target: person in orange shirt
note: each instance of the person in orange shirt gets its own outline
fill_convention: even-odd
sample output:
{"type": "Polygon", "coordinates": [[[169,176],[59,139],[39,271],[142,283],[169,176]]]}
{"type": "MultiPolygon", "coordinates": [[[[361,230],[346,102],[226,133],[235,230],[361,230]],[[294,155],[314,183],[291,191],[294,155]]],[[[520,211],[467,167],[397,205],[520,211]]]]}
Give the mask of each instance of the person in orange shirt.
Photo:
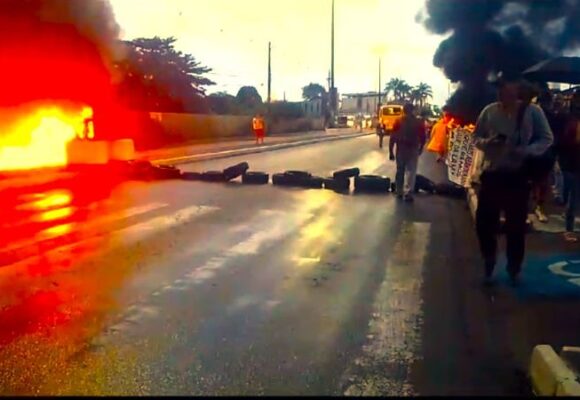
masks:
{"type": "Polygon", "coordinates": [[[264,143],[265,131],[265,123],[264,119],[261,114],[257,114],[253,119],[252,124],[256,139],[256,144],[264,143]]]}
{"type": "Polygon", "coordinates": [[[450,123],[452,119],[451,118],[447,111],[444,111],[444,115],[433,127],[431,133],[431,137],[428,145],[427,150],[438,154],[437,162],[442,162],[445,158],[447,151],[447,137],[450,123]]]}

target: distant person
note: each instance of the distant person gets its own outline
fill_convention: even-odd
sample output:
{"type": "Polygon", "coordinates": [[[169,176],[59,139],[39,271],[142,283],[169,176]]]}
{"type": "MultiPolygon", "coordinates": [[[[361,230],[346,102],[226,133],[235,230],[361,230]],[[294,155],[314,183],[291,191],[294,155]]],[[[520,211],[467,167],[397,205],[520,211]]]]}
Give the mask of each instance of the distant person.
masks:
{"type": "Polygon", "coordinates": [[[475,146],[483,152],[481,183],[476,214],[476,227],[480,246],[484,262],[484,283],[488,285],[493,283],[493,274],[497,258],[497,237],[500,224],[500,212],[505,212],[505,225],[507,240],[507,269],[512,284],[517,285],[525,253],[525,237],[527,226],[526,222],[530,189],[525,160],[532,156],[541,156],[553,144],[553,136],[547,120],[541,108],[533,104],[527,104],[519,100],[520,79],[516,76],[501,75],[497,81],[498,101],[485,107],[478,119],[474,133],[475,146]]]}
{"type": "Polygon", "coordinates": [[[557,154],[560,146],[559,142],[565,128],[566,119],[563,116],[555,111],[551,95],[549,91],[545,91],[538,96],[538,104],[543,110],[552,131],[554,139],[554,143],[541,158],[541,163],[538,164],[537,178],[533,185],[532,192],[535,203],[534,212],[540,222],[547,222],[548,218],[545,213],[545,205],[547,202],[550,189],[551,177],[557,183],[559,168],[556,168],[557,154]]]}
{"type": "Polygon", "coordinates": [[[427,146],[427,150],[431,152],[436,153],[438,156],[436,161],[440,162],[444,161],[447,153],[448,127],[451,121],[451,117],[446,108],[443,115],[434,125],[431,132],[429,143],[427,146]]]}
{"type": "Polygon", "coordinates": [[[580,192],[580,92],[575,92],[570,103],[570,113],[561,138],[559,142],[558,151],[559,159],[564,179],[564,183],[566,203],[566,211],[565,215],[566,231],[564,235],[565,240],[569,242],[578,242],[578,236],[574,233],[574,229],[576,213],[580,192]]]}
{"type": "Polygon", "coordinates": [[[418,118],[414,114],[414,105],[410,103],[406,103],[403,108],[403,115],[394,122],[393,129],[390,139],[390,143],[389,147],[391,160],[396,159],[396,182],[395,182],[397,197],[402,198],[407,202],[413,202],[413,197],[419,156],[422,152],[426,138],[424,121],[418,118]],[[405,189],[405,182],[407,186],[405,189]]]}
{"type": "Polygon", "coordinates": [[[256,144],[262,144],[264,143],[265,131],[265,123],[264,119],[261,114],[258,113],[253,119],[252,124],[256,140],[256,144]]]}

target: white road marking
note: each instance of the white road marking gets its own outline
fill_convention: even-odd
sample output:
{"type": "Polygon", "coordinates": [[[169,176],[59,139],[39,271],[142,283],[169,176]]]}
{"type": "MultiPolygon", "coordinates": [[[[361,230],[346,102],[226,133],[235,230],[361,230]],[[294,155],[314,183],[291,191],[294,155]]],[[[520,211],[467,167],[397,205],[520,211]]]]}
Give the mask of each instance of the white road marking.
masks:
{"type": "Polygon", "coordinates": [[[191,206],[184,209],[182,209],[173,214],[156,217],[114,232],[112,236],[116,236],[125,241],[133,242],[134,241],[138,241],[157,232],[171,227],[180,225],[219,209],[218,207],[206,206],[191,206]]]}
{"type": "MultiPolygon", "coordinates": [[[[151,203],[141,206],[133,207],[87,221],[82,223],[83,230],[93,229],[104,226],[114,222],[150,212],[167,206],[166,203],[157,203],[151,203]]],[[[57,225],[56,227],[62,227],[63,229],[55,229],[52,227],[39,232],[34,238],[20,241],[2,249],[4,251],[15,251],[26,247],[33,246],[37,243],[39,239],[54,239],[68,234],[76,228],[77,223],[74,223],[57,225]]]]}
{"type": "Polygon", "coordinates": [[[375,298],[372,317],[369,323],[368,342],[363,348],[361,356],[355,360],[354,365],[346,374],[346,378],[352,383],[345,392],[345,395],[367,396],[386,395],[412,395],[416,394],[408,379],[412,362],[419,358],[422,318],[422,304],[421,289],[423,281],[423,270],[430,234],[430,223],[404,223],[390,258],[386,266],[385,278],[375,298]],[[388,366],[395,365],[396,370],[404,373],[394,378],[389,377],[388,366]]]}

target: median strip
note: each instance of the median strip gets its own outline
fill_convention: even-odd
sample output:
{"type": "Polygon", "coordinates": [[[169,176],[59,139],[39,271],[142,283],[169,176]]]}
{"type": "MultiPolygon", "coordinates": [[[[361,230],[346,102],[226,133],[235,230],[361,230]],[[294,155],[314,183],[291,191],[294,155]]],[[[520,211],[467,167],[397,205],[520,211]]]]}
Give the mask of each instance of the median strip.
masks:
{"type": "Polygon", "coordinates": [[[355,138],[374,134],[372,133],[354,133],[356,134],[327,136],[325,137],[289,142],[260,147],[251,147],[208,153],[176,157],[151,160],[155,163],[170,164],[175,165],[189,163],[211,160],[258,153],[278,150],[323,142],[330,141],[355,138]]]}

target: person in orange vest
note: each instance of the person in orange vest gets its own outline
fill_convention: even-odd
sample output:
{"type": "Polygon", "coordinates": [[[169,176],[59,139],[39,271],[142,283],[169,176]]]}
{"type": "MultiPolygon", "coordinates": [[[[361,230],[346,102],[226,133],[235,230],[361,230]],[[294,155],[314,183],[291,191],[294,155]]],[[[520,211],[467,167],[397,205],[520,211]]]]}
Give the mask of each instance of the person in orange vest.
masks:
{"type": "Polygon", "coordinates": [[[443,118],[436,122],[432,129],[431,133],[431,137],[427,149],[429,151],[438,154],[437,162],[441,162],[445,159],[447,151],[447,140],[449,128],[451,121],[451,117],[445,109],[444,113],[443,118]]]}
{"type": "Polygon", "coordinates": [[[252,124],[256,139],[256,144],[264,143],[265,131],[265,123],[264,119],[261,114],[257,114],[253,119],[252,124]]]}

